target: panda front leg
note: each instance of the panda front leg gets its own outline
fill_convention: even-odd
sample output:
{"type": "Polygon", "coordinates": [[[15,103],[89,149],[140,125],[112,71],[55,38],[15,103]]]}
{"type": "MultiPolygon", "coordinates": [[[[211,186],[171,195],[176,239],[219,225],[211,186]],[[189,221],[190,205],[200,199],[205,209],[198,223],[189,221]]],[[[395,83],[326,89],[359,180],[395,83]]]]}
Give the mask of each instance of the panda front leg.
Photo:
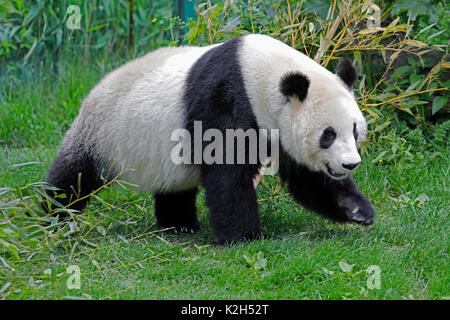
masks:
{"type": "Polygon", "coordinates": [[[253,183],[254,174],[258,171],[251,165],[222,165],[202,165],[202,183],[206,193],[206,203],[209,209],[210,222],[213,233],[216,239],[219,244],[228,244],[239,241],[246,240],[251,240],[257,237],[260,233],[260,224],[256,194],[253,183]]]}
{"type": "Polygon", "coordinates": [[[174,228],[174,232],[193,233],[199,230],[200,226],[197,218],[196,199],[198,188],[181,192],[167,193],[161,193],[155,194],[155,214],[158,226],[164,228],[174,228]]]}
{"type": "Polygon", "coordinates": [[[375,212],[371,203],[361,192],[358,188],[356,184],[350,176],[341,180],[332,179],[322,172],[314,172],[301,165],[292,162],[280,169],[280,173],[284,181],[287,181],[289,190],[293,197],[305,207],[322,215],[336,222],[355,222],[359,224],[368,225],[373,224],[375,216],[375,212]]]}

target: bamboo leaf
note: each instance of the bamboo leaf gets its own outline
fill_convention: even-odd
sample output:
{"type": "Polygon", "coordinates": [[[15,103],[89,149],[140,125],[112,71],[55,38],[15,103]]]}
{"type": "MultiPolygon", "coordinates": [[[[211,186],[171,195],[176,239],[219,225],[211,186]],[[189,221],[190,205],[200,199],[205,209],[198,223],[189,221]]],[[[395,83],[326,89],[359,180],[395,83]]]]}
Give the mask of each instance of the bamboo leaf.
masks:
{"type": "Polygon", "coordinates": [[[409,45],[417,47],[425,47],[429,46],[427,44],[417,40],[410,39],[406,39],[400,42],[400,43],[409,45]]]}
{"type": "Polygon", "coordinates": [[[380,27],[376,27],[374,28],[367,28],[360,30],[358,34],[363,35],[375,33],[379,32],[384,31],[387,29],[385,28],[380,27]]]}
{"type": "Polygon", "coordinates": [[[448,101],[449,97],[447,96],[439,96],[433,99],[432,109],[432,113],[433,115],[436,113],[445,106],[448,101]]]}

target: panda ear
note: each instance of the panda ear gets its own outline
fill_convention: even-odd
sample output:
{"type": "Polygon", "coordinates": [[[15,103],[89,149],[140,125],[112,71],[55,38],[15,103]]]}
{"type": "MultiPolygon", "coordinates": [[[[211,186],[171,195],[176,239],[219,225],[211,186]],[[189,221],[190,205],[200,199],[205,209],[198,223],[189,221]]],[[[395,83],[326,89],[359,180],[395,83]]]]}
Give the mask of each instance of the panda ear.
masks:
{"type": "Polygon", "coordinates": [[[303,102],[307,95],[308,89],[310,84],[310,80],[302,74],[298,72],[290,72],[283,76],[280,82],[280,89],[281,93],[287,97],[297,96],[299,100],[303,102]]]}
{"type": "Polygon", "coordinates": [[[337,74],[343,81],[349,89],[352,89],[357,77],[357,73],[350,59],[346,58],[342,58],[344,59],[340,59],[337,69],[337,74]]]}

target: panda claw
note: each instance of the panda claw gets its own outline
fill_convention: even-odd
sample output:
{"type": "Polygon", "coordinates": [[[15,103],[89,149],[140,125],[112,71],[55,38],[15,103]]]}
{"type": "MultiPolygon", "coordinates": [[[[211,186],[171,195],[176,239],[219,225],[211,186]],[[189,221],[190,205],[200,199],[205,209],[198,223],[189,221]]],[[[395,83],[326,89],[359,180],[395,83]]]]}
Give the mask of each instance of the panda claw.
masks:
{"type": "Polygon", "coordinates": [[[183,227],[179,226],[181,227],[176,227],[173,229],[174,233],[178,234],[179,233],[189,233],[193,234],[197,231],[196,230],[195,228],[185,227],[183,227]]]}
{"type": "Polygon", "coordinates": [[[359,212],[353,212],[352,210],[352,213],[354,213],[352,217],[352,221],[353,220],[357,222],[363,222],[367,219],[359,212]]]}
{"type": "Polygon", "coordinates": [[[369,225],[373,224],[374,220],[374,218],[372,217],[367,217],[362,214],[361,211],[358,211],[353,214],[352,219],[354,221],[357,223],[364,225],[369,225]]]}

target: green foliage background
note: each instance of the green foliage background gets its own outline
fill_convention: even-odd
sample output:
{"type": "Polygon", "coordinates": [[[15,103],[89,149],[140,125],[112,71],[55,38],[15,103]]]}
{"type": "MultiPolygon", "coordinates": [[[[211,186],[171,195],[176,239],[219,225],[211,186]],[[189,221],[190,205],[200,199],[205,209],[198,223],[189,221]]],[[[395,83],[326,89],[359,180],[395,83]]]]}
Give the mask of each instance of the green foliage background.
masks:
{"type": "MultiPolygon", "coordinates": [[[[353,56],[361,73],[358,92],[362,109],[370,114],[376,132],[387,126],[403,130],[416,127],[419,123],[428,127],[423,121],[427,119],[440,123],[448,121],[448,89],[450,85],[449,63],[448,59],[450,20],[450,6],[448,2],[435,0],[407,1],[340,1],[324,0],[290,1],[282,0],[274,1],[260,0],[196,1],[197,19],[184,23],[177,17],[176,0],[158,0],[154,1],[134,0],[133,25],[133,47],[130,49],[129,28],[129,0],[77,0],[69,3],[79,6],[81,15],[80,30],[70,30],[66,25],[70,15],[67,10],[69,2],[61,0],[50,0],[4,2],[0,2],[0,74],[11,83],[24,78],[35,79],[40,69],[44,67],[45,73],[59,76],[58,63],[78,58],[85,64],[118,64],[161,46],[178,44],[203,45],[220,42],[245,33],[252,32],[269,34],[314,57],[325,47],[324,58],[317,61],[332,69],[340,56],[353,56]],[[375,33],[371,32],[361,33],[370,15],[375,12],[371,4],[380,7],[381,23],[385,29],[375,33]],[[400,66],[393,65],[387,70],[393,52],[410,53],[406,61],[400,66]],[[404,92],[412,94],[391,103],[391,99],[404,92]],[[386,70],[390,76],[383,77],[386,70]]],[[[8,81],[3,81],[3,86],[8,86],[8,81]]]]}

